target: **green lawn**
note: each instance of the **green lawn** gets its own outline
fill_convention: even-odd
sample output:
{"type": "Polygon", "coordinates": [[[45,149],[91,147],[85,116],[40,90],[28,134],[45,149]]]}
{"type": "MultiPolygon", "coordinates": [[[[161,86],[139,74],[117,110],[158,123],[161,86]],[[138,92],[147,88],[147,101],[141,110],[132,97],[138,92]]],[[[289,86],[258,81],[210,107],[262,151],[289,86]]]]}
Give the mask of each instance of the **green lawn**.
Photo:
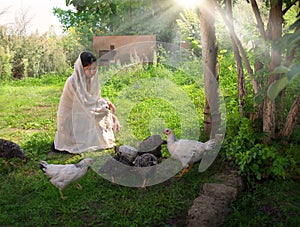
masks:
{"type": "MultiPolygon", "coordinates": [[[[216,160],[209,170],[200,174],[196,166],[180,180],[173,178],[159,184],[145,188],[145,190],[114,184],[106,180],[90,169],[86,177],[80,180],[82,191],[71,185],[64,190],[64,195],[68,197],[65,201],[60,199],[58,189],[51,185],[38,166],[40,160],[46,160],[50,163],[71,163],[76,162],[83,157],[79,155],[57,154],[49,153],[56,129],[56,113],[59,100],[66,77],[46,76],[40,79],[29,79],[1,84],[0,97],[0,138],[8,139],[17,143],[25,150],[28,160],[26,164],[18,159],[12,159],[8,164],[0,158],[0,226],[48,226],[52,225],[65,226],[186,226],[185,219],[186,214],[193,201],[199,194],[203,183],[215,181],[210,177],[217,171],[221,171],[223,164],[222,160],[216,160]]],[[[232,212],[225,226],[296,226],[300,224],[299,216],[300,210],[299,181],[285,181],[283,182],[267,182],[241,194],[239,198],[232,206],[232,212]]],[[[137,137],[147,137],[146,133],[140,125],[144,121],[148,123],[148,119],[151,115],[146,107],[140,106],[147,111],[140,116],[138,121],[132,116],[130,116],[131,125],[137,129],[137,137]]],[[[115,94],[111,84],[107,82],[107,86],[102,88],[105,95],[115,94]]],[[[172,109],[165,103],[157,103],[156,99],[144,102],[150,106],[156,104],[172,109]]],[[[171,122],[177,119],[176,115],[161,114],[171,122]]],[[[133,108],[132,114],[139,112],[133,108]]],[[[194,104],[201,107],[201,103],[194,104]]],[[[139,109],[139,105],[134,108],[139,109]]]]}
{"type": "Polygon", "coordinates": [[[28,160],[25,164],[20,159],[13,159],[8,163],[1,159],[0,164],[1,183],[0,206],[0,226],[47,226],[51,225],[72,226],[94,225],[111,226],[115,225],[124,226],[168,225],[168,223],[177,223],[183,222],[185,214],[198,194],[203,182],[209,181],[210,172],[199,174],[196,167],[184,178],[179,181],[175,178],[154,186],[149,187],[145,190],[114,184],[106,180],[90,169],[86,177],[80,180],[83,189],[79,190],[72,185],[65,189],[64,193],[68,198],[64,201],[60,199],[58,189],[51,185],[38,166],[40,160],[46,160],[50,163],[75,163],[82,157],[78,155],[48,153],[56,131],[56,113],[59,100],[66,77],[46,76],[40,79],[29,79],[21,81],[14,81],[2,84],[0,94],[0,105],[1,109],[0,118],[0,138],[6,139],[16,142],[25,150],[28,160]]]}

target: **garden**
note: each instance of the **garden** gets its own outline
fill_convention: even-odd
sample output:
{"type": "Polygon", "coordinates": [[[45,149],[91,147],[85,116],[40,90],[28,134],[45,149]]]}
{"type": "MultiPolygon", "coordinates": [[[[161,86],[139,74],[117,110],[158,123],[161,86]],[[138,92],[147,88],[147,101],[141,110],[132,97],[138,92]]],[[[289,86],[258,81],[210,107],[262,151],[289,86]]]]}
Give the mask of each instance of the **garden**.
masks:
{"type": "MultiPolygon", "coordinates": [[[[256,24],[244,21],[243,28],[236,32],[228,23],[231,19],[223,14],[226,10],[221,3],[214,6],[219,15],[215,24],[216,32],[214,37],[204,29],[211,26],[204,11],[199,16],[191,11],[172,10],[170,16],[154,26],[139,27],[136,19],[151,8],[155,13],[148,16],[154,20],[160,19],[165,8],[159,4],[156,9],[151,1],[129,3],[98,1],[89,1],[83,6],[74,1],[65,1],[78,7],[74,12],[55,9],[54,13],[64,22],[65,35],[59,36],[50,31],[44,34],[21,34],[9,27],[0,26],[0,138],[14,142],[24,150],[27,159],[12,158],[8,160],[0,157],[0,178],[1,182],[0,207],[0,226],[7,226],[188,226],[188,212],[196,198],[200,196],[204,184],[220,182],[214,176],[228,169],[236,171],[243,180],[245,187],[229,206],[230,212],[222,226],[298,226],[300,209],[300,153],[299,96],[300,92],[299,61],[299,2],[280,1],[285,21],[282,32],[275,42],[264,36],[260,26],[256,29],[256,24]],[[62,192],[67,198],[62,201],[58,189],[52,185],[39,167],[39,163],[44,160],[52,164],[74,164],[87,157],[97,158],[104,153],[114,154],[114,149],[101,150],[78,154],[54,152],[51,148],[57,128],[57,111],[64,84],[73,71],[73,65],[81,50],[92,49],[92,36],[104,34],[148,34],[147,29],[157,31],[157,49],[153,53],[152,61],[143,61],[137,56],[131,56],[129,65],[114,61],[109,67],[99,65],[98,70],[102,97],[108,97],[116,105],[118,117],[122,126],[121,131],[115,134],[117,146],[130,144],[132,139],[140,141],[155,133],[166,139],[162,131],[166,127],[171,128],[178,138],[193,139],[204,142],[210,139],[216,131],[224,136],[214,161],[201,172],[201,161],[196,163],[191,170],[179,179],[174,176],[144,188],[127,186],[107,180],[92,167],[88,169],[86,176],[79,180],[82,189],[77,189],[73,183],[62,192]],[[180,49],[178,36],[164,28],[163,24],[172,29],[176,26],[182,37],[191,45],[186,49],[180,49]],[[129,8],[132,12],[131,27],[117,26],[116,20],[126,20],[129,8]],[[216,106],[208,102],[210,95],[218,97],[216,106]],[[99,25],[92,21],[101,16],[104,22],[99,25]],[[218,48],[214,49],[207,40],[215,40],[218,48]],[[242,35],[248,29],[258,33],[242,35]],[[215,119],[220,120],[216,130],[213,123],[215,119]],[[96,10],[94,14],[88,14],[89,10],[96,10]],[[101,4],[103,11],[96,11],[101,4]],[[210,84],[205,80],[211,75],[210,84]],[[216,62],[214,66],[204,62],[216,62]],[[278,51],[281,60],[278,64],[278,51]],[[214,51],[206,52],[207,48],[214,51]]],[[[257,10],[254,3],[260,4],[261,20],[268,24],[268,13],[279,8],[259,1],[251,1],[253,11],[257,10]]],[[[235,16],[240,17],[237,13],[250,4],[237,1],[233,6],[235,16]]],[[[167,146],[162,145],[163,160],[168,160],[170,156],[167,146]]],[[[275,38],[276,34],[270,32],[269,36],[275,38]]]]}

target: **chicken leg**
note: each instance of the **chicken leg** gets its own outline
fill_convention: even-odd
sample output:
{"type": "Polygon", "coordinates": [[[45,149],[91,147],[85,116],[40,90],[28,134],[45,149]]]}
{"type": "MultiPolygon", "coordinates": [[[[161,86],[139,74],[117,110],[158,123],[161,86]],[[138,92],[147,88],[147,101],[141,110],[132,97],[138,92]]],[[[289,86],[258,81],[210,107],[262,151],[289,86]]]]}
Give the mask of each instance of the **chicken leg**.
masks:
{"type": "Polygon", "coordinates": [[[82,190],[82,186],[78,183],[75,183],[75,187],[80,190],[82,190]]]}
{"type": "Polygon", "coordinates": [[[63,190],[59,189],[60,196],[62,200],[65,200],[67,197],[63,195],[62,191],[63,190]]]}
{"type": "Polygon", "coordinates": [[[189,164],[188,168],[184,168],[177,176],[176,174],[176,178],[181,179],[182,176],[187,173],[192,169],[193,164],[189,164]]]}
{"type": "Polygon", "coordinates": [[[145,178],[143,181],[143,183],[141,187],[139,188],[143,189],[146,189],[146,183],[147,185],[150,179],[145,178]]]}

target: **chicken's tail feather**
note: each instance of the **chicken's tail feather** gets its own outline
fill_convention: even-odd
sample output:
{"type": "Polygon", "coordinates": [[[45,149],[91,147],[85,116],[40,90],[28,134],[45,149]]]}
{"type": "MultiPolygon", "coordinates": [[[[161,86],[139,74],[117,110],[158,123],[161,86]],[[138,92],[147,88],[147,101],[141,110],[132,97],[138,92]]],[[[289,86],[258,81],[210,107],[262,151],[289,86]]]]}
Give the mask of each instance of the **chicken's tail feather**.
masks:
{"type": "Polygon", "coordinates": [[[48,163],[45,161],[41,161],[39,165],[40,169],[45,173],[47,168],[48,163]]]}

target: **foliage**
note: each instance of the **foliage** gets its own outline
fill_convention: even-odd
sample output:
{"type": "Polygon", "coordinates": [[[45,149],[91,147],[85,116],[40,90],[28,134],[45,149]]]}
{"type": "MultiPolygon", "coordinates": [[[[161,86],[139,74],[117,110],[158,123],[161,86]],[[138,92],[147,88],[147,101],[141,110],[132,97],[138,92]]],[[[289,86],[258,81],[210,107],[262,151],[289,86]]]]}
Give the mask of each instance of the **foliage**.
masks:
{"type": "Polygon", "coordinates": [[[190,47],[190,48],[197,56],[201,56],[201,47],[200,26],[200,22],[197,14],[192,10],[186,10],[182,13],[180,13],[180,19],[177,19],[177,23],[180,29],[181,34],[181,38],[184,42],[185,40],[190,47]]]}
{"type": "Polygon", "coordinates": [[[275,100],[275,99],[278,95],[288,84],[294,77],[299,76],[300,76],[300,66],[299,64],[295,64],[289,67],[281,66],[277,67],[272,73],[273,74],[280,73],[284,73],[283,77],[273,82],[268,89],[268,96],[271,100],[275,100]]]}
{"type": "Polygon", "coordinates": [[[11,78],[12,70],[12,65],[10,63],[12,56],[13,55],[9,52],[8,48],[4,48],[3,46],[0,46],[0,80],[3,81],[11,78]]]}
{"type": "Polygon", "coordinates": [[[53,11],[63,25],[64,30],[68,30],[70,27],[76,29],[76,33],[88,38],[81,43],[86,46],[88,42],[91,42],[93,35],[129,35],[133,34],[137,35],[148,34],[156,34],[157,40],[163,42],[171,42],[176,34],[176,20],[180,9],[173,4],[173,0],[161,1],[154,0],[140,1],[133,1],[113,0],[105,1],[101,0],[83,1],[70,1],[66,0],[66,5],[72,5],[76,8],[73,10],[63,10],[59,8],[55,8],[53,11]]]}
{"type": "Polygon", "coordinates": [[[62,40],[63,50],[66,57],[66,62],[69,66],[73,66],[78,57],[79,54],[82,50],[91,49],[89,46],[84,46],[81,44],[82,42],[81,40],[83,36],[82,36],[78,34],[77,33],[74,28],[71,28],[66,31],[64,36],[63,36],[61,42],[62,40]]]}
{"type": "Polygon", "coordinates": [[[273,72],[271,72],[271,76],[273,74],[283,74],[282,78],[273,82],[269,87],[268,90],[268,95],[270,99],[274,100],[282,90],[284,90],[288,84],[294,77],[299,76],[300,76],[300,62],[296,60],[298,56],[297,52],[298,52],[300,44],[300,29],[295,29],[293,32],[294,25],[291,25],[289,29],[287,29],[287,32],[278,43],[278,45],[282,52],[285,52],[288,59],[294,56],[295,60],[291,62],[289,66],[282,65],[275,68],[273,72]]]}
{"type": "MultiPolygon", "coordinates": [[[[220,80],[220,86],[225,100],[226,106],[227,124],[226,137],[223,144],[221,152],[225,159],[228,160],[231,165],[237,167],[241,175],[244,176],[248,183],[251,184],[256,181],[269,178],[278,179],[278,178],[285,179],[298,174],[299,168],[294,168],[295,164],[299,165],[300,159],[298,159],[297,145],[297,141],[293,140],[289,146],[283,146],[279,143],[285,143],[285,141],[279,141],[271,146],[267,145],[264,145],[262,140],[263,136],[262,132],[256,131],[256,127],[253,127],[253,123],[247,116],[252,114],[252,107],[254,100],[247,96],[247,104],[244,108],[246,116],[241,116],[240,115],[238,107],[237,92],[237,83],[236,70],[233,64],[233,58],[232,54],[220,49],[219,58],[220,80]]],[[[296,80],[290,83],[287,91],[288,93],[285,105],[285,109],[289,108],[294,97],[300,90],[296,88],[298,83],[296,80]]]]}
{"type": "Polygon", "coordinates": [[[25,77],[38,77],[48,72],[51,73],[51,72],[62,73],[65,71],[68,66],[66,64],[65,54],[63,48],[61,40],[55,34],[51,34],[51,31],[41,36],[37,40],[37,35],[31,35],[24,38],[24,44],[21,46],[22,60],[27,62],[26,66],[25,71],[26,72],[25,77]]]}
{"type": "Polygon", "coordinates": [[[77,58],[79,53],[83,48],[78,41],[78,36],[70,30],[69,33],[63,36],[58,36],[50,30],[42,35],[35,33],[24,36],[20,36],[15,33],[8,33],[8,28],[4,26],[0,27],[1,32],[0,39],[0,50],[1,54],[0,59],[1,64],[0,69],[0,80],[8,80],[14,78],[35,77],[39,77],[47,73],[55,73],[64,74],[73,64],[77,58]]]}
{"type": "Polygon", "coordinates": [[[275,179],[286,179],[299,174],[300,168],[298,168],[300,161],[298,153],[297,142],[292,143],[289,145],[282,145],[283,141],[272,145],[264,145],[262,141],[263,136],[254,131],[251,121],[245,117],[241,117],[237,110],[234,114],[232,111],[227,120],[227,126],[226,137],[222,149],[222,153],[226,160],[228,160],[230,165],[237,167],[240,174],[245,177],[248,183],[252,184],[257,181],[270,178],[275,179]]]}
{"type": "Polygon", "coordinates": [[[171,43],[176,37],[177,28],[176,21],[180,9],[176,6],[172,0],[161,1],[153,0],[148,0],[144,1],[123,1],[120,4],[121,0],[117,5],[118,13],[114,19],[117,24],[116,28],[114,29],[113,34],[119,35],[132,34],[155,34],[157,41],[171,43]]]}
{"type": "Polygon", "coordinates": [[[59,8],[54,8],[53,11],[54,15],[58,17],[60,21],[63,26],[63,30],[67,33],[71,30],[74,34],[74,30],[76,35],[79,39],[78,42],[87,49],[92,49],[92,46],[91,46],[93,35],[97,34],[101,34],[105,31],[106,27],[101,21],[101,15],[99,15],[100,11],[96,12],[82,11],[84,12],[75,12],[71,10],[63,10],[59,8]],[[101,25],[100,27],[98,26],[101,25]]]}
{"type": "Polygon", "coordinates": [[[247,95],[246,100],[240,100],[244,106],[240,114],[243,114],[253,121],[253,127],[260,132],[264,131],[263,135],[265,144],[270,144],[277,139],[284,139],[289,136],[295,127],[295,125],[292,120],[292,116],[297,114],[297,110],[293,107],[294,112],[284,117],[272,114],[279,110],[281,115],[286,109],[286,99],[283,91],[281,96],[274,100],[278,93],[283,90],[288,82],[286,78],[276,81],[281,78],[281,74],[274,74],[272,71],[281,65],[291,68],[289,74],[295,74],[298,68],[292,65],[298,63],[298,40],[298,15],[299,8],[297,8],[298,1],[293,2],[287,1],[273,1],[272,4],[268,4],[261,8],[261,2],[253,1],[249,5],[244,1],[230,1],[226,3],[234,4],[234,8],[242,3],[253,10],[252,15],[245,16],[244,14],[233,10],[233,18],[227,15],[227,7],[222,8],[218,5],[218,10],[230,32],[233,43],[237,46],[236,51],[242,57],[244,65],[239,64],[239,73],[245,66],[247,73],[239,74],[239,88],[244,87],[242,75],[247,75],[251,78],[246,78],[247,95]],[[288,128],[286,135],[278,133],[283,127],[288,128]],[[252,80],[252,89],[248,90],[249,86],[248,79],[252,80]],[[282,18],[284,18],[285,23],[281,24],[282,18]],[[261,122],[259,125],[254,121],[261,122]],[[249,110],[249,106],[251,112],[248,116],[249,110]],[[251,101],[251,97],[256,98],[251,101]],[[278,23],[273,22],[278,21],[278,23]]]}

